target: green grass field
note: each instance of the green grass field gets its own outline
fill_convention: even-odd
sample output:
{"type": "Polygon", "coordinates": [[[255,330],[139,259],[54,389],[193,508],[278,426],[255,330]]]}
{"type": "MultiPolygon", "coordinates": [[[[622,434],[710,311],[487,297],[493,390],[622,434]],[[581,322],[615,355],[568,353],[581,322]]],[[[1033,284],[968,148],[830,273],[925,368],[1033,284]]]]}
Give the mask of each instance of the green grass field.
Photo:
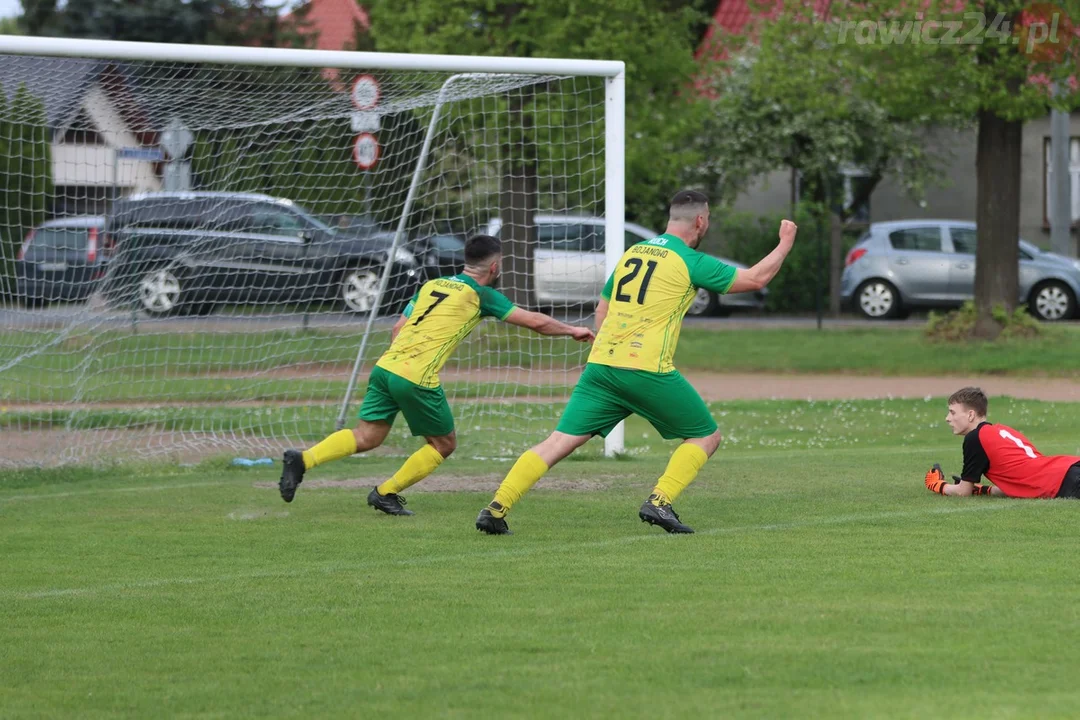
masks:
{"type": "MultiPolygon", "coordinates": [[[[637,420],[627,425],[630,460],[600,460],[594,440],[579,459],[560,464],[510,515],[513,537],[481,537],[471,524],[509,464],[452,459],[408,496],[414,518],[381,517],[363,505],[366,489],[396,468],[393,459],[352,459],[312,471],[293,504],[282,504],[273,485],[280,468],[239,469],[216,460],[193,469],[127,465],[105,470],[7,471],[0,476],[0,640],[0,716],[7,717],[709,717],[1075,717],[1080,700],[1071,672],[1080,660],[1080,594],[1073,555],[1080,502],[942,498],[925,491],[921,475],[936,460],[955,473],[961,449],[942,422],[944,403],[919,401],[727,403],[713,408],[729,440],[675,507],[698,534],[673,537],[639,523],[635,513],[671,449],[637,420]]],[[[1080,453],[1080,406],[994,399],[994,418],[1021,427],[1045,453],[1080,453]]]]}
{"type": "MultiPolygon", "coordinates": [[[[317,399],[332,402],[342,398],[359,343],[361,327],[348,332],[293,331],[133,334],[118,329],[64,336],[56,331],[0,333],[0,368],[11,367],[0,371],[0,403],[119,403],[145,401],[148,397],[171,403],[239,400],[288,401],[317,399]]],[[[983,374],[1080,377],[1080,327],[1049,326],[1041,338],[955,347],[928,342],[919,329],[833,329],[825,330],[757,329],[717,330],[686,328],[682,333],[675,364],[682,370],[716,372],[828,373],[925,376],[983,374]]],[[[567,340],[529,335],[496,323],[486,323],[458,348],[445,367],[452,371],[510,368],[559,371],[581,367],[590,348],[567,340]]],[[[445,383],[454,398],[513,397],[533,391],[513,384],[459,378],[445,383]]],[[[387,334],[381,331],[371,342],[368,359],[376,358],[387,346],[387,334]]]]}

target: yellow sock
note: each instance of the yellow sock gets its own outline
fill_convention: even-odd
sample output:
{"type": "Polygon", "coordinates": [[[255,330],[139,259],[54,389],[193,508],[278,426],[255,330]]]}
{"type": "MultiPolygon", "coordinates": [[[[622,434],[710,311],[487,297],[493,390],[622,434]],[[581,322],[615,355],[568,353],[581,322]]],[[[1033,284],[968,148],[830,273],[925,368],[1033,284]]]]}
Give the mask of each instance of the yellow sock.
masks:
{"type": "Polygon", "coordinates": [[[444,460],[443,456],[430,444],[426,444],[409,457],[397,472],[390,479],[379,485],[377,489],[380,495],[394,494],[399,493],[423,479],[433,472],[444,460]]]}
{"type": "Polygon", "coordinates": [[[304,465],[306,470],[330,461],[337,460],[355,454],[357,448],[354,434],[352,430],[342,430],[332,434],[310,449],[303,452],[304,465]]]}
{"type": "Polygon", "coordinates": [[[671,457],[664,473],[658,481],[653,493],[659,502],[653,504],[665,503],[670,505],[678,496],[694,479],[709,457],[703,449],[693,443],[683,443],[676,450],[671,457]]]}
{"type": "Polygon", "coordinates": [[[531,450],[522,455],[508,473],[495,494],[494,502],[499,504],[501,508],[493,508],[491,513],[497,517],[503,517],[510,508],[516,502],[548,471],[549,467],[538,454],[531,450]]]}

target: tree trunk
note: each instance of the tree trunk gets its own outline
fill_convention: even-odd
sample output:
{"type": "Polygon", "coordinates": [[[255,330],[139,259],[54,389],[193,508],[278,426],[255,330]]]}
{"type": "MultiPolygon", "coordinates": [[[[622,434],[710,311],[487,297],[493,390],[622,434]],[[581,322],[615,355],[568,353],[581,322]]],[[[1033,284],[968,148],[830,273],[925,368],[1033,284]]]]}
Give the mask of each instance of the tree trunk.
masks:
{"type": "Polygon", "coordinates": [[[514,304],[526,308],[535,307],[533,261],[536,238],[535,216],[538,206],[538,168],[537,151],[533,129],[534,117],[524,108],[532,96],[526,88],[515,93],[510,100],[509,123],[502,152],[504,158],[503,173],[500,184],[500,200],[502,227],[500,234],[503,255],[502,272],[499,288],[514,304]]]}
{"type": "Polygon", "coordinates": [[[994,306],[1000,306],[1010,313],[1016,306],[1018,301],[1018,250],[1020,199],[1020,178],[1022,122],[1006,120],[987,110],[981,110],[978,115],[976,220],[978,237],[977,243],[975,283],[975,301],[977,312],[975,336],[985,339],[995,339],[1002,327],[991,317],[994,306]]]}
{"type": "Polygon", "coordinates": [[[841,299],[841,279],[843,259],[843,237],[841,220],[836,214],[830,213],[830,245],[829,268],[829,312],[834,319],[840,315],[841,299]]]}

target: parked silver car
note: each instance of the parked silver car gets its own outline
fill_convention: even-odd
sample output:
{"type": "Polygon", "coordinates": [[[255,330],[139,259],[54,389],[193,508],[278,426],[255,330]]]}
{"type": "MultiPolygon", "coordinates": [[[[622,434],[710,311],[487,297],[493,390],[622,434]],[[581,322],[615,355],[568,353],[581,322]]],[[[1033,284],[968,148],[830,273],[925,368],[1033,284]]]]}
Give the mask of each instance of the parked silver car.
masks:
{"type": "MultiPolygon", "coordinates": [[[[958,306],[974,297],[976,226],[971,222],[940,220],[904,220],[873,224],[848,254],[841,284],[841,295],[844,302],[855,307],[864,316],[873,319],[895,318],[914,308],[945,308],[958,306]]],[[[1040,250],[1032,244],[1019,240],[1019,302],[1027,304],[1033,316],[1050,321],[1071,319],[1075,316],[1080,288],[1080,262],[1040,250]]]]}
{"type": "MultiPolygon", "coordinates": [[[[605,267],[605,226],[603,217],[538,214],[534,217],[538,242],[534,257],[534,285],[538,302],[542,305],[563,305],[594,304],[599,297],[607,278],[605,267]]],[[[697,292],[687,314],[695,317],[729,313],[733,308],[762,310],[767,290],[719,296],[701,287],[697,292]]],[[[624,227],[626,247],[660,235],[642,226],[627,221],[624,227]]],[[[502,227],[502,219],[492,218],[481,232],[498,237],[502,227]]],[[[724,258],[717,258],[734,267],[746,270],[746,265],[724,258]]]]}

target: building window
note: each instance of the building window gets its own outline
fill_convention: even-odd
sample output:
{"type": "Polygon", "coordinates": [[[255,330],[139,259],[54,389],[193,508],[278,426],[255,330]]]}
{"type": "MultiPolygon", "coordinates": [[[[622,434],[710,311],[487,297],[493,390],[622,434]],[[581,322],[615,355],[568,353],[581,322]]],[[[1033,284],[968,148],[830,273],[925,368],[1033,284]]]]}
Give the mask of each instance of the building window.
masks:
{"type": "MultiPolygon", "coordinates": [[[[1071,226],[1075,228],[1080,220],[1080,137],[1071,137],[1069,145],[1069,166],[1071,209],[1071,226]]],[[[1047,136],[1044,140],[1044,225],[1049,227],[1052,214],[1053,190],[1053,181],[1051,149],[1051,139],[1047,136]]]]}
{"type": "MultiPolygon", "coordinates": [[[[830,204],[835,213],[845,209],[849,214],[849,222],[856,224],[864,224],[870,222],[870,196],[856,207],[853,206],[856,193],[863,190],[870,181],[870,174],[868,170],[859,166],[843,165],[829,178],[830,184],[829,190],[830,204]]],[[[796,195],[800,200],[809,201],[813,200],[812,189],[805,181],[801,171],[797,171],[794,178],[796,195]]]]}
{"type": "Polygon", "coordinates": [[[870,181],[870,174],[865,168],[857,167],[842,167],[841,172],[843,179],[844,194],[843,203],[844,208],[849,208],[851,213],[850,220],[855,223],[870,223],[870,199],[868,194],[865,201],[853,208],[854,199],[856,192],[863,192],[870,181]]]}

